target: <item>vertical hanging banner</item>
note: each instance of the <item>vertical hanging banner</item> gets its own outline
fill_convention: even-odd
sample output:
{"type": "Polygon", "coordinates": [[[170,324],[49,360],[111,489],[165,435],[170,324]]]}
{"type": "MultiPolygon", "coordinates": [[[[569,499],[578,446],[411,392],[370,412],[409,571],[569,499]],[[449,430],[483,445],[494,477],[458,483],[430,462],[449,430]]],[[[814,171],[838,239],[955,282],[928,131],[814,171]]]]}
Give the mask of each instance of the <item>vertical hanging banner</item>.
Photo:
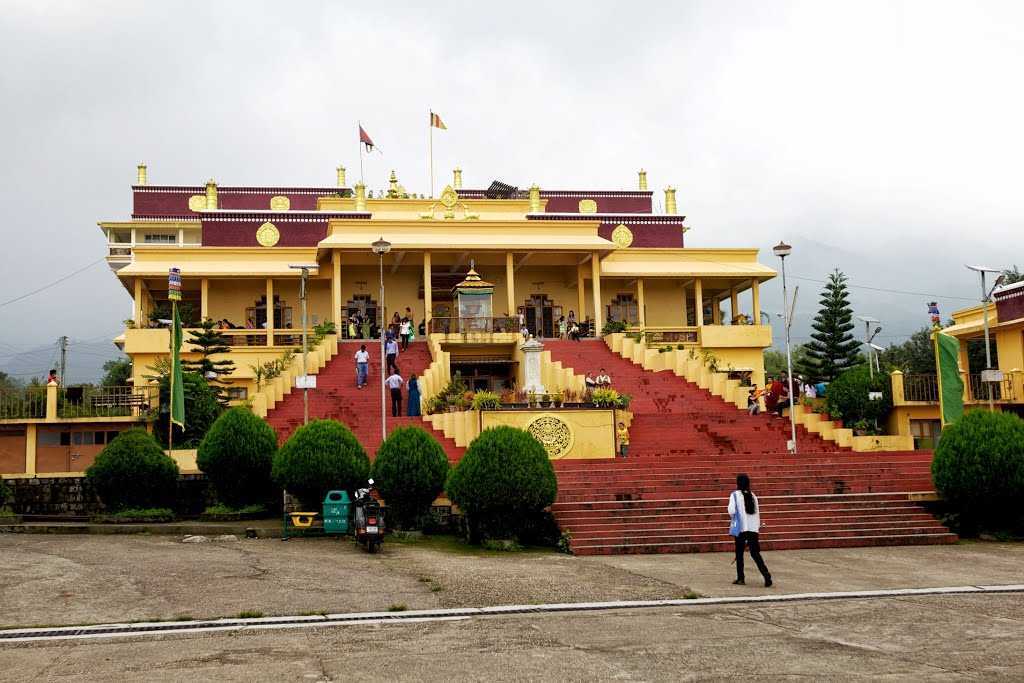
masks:
{"type": "Polygon", "coordinates": [[[182,339],[182,330],[180,317],[177,304],[181,299],[181,278],[180,269],[171,267],[168,278],[168,298],[172,306],[172,324],[170,332],[171,370],[169,381],[170,385],[169,397],[170,409],[170,423],[184,428],[184,399],[182,370],[180,354],[182,339]]]}
{"type": "Polygon", "coordinates": [[[959,367],[959,358],[960,344],[957,338],[936,331],[934,335],[939,392],[941,421],[943,426],[954,422],[962,416],[964,411],[963,398],[964,386],[959,367]]]}

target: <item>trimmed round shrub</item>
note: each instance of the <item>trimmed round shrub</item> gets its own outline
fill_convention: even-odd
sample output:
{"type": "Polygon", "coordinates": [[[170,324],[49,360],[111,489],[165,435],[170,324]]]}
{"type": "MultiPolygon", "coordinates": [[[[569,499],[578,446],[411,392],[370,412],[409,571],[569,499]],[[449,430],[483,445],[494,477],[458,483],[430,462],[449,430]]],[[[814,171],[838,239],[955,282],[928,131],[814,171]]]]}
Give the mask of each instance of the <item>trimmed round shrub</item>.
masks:
{"type": "Polygon", "coordinates": [[[264,502],[270,493],[272,485],[271,474],[274,453],[277,449],[277,438],[273,429],[248,408],[240,406],[224,412],[212,425],[198,447],[197,462],[199,469],[205,473],[216,490],[219,501],[233,508],[264,502]]]}
{"type": "Polygon", "coordinates": [[[371,474],[377,488],[386,502],[388,510],[397,526],[404,529],[416,528],[429,513],[431,504],[443,489],[449,470],[447,457],[442,447],[434,437],[420,427],[400,427],[389,434],[377,451],[371,474]]]}
{"type": "Polygon", "coordinates": [[[178,467],[175,461],[165,453],[153,435],[142,429],[134,428],[122,432],[102,450],[93,463],[86,471],[86,476],[105,506],[112,511],[134,508],[172,507],[177,487],[178,467]]]}
{"type": "Polygon", "coordinates": [[[826,395],[827,409],[830,417],[841,419],[848,428],[863,420],[873,427],[882,424],[892,408],[891,380],[887,374],[875,372],[873,380],[868,365],[861,365],[845,371],[828,385],[826,395]],[[871,400],[868,392],[882,392],[881,400],[871,400]]]}
{"type": "Polygon", "coordinates": [[[544,446],[526,431],[512,427],[502,426],[484,430],[470,445],[466,453],[449,476],[446,488],[448,496],[464,512],[470,540],[475,543],[487,538],[505,539],[513,537],[522,538],[526,530],[548,505],[554,503],[558,482],[544,446]]]}
{"type": "Polygon", "coordinates": [[[273,459],[272,476],[273,481],[297,497],[311,510],[319,510],[326,492],[330,490],[345,490],[351,493],[365,484],[370,468],[369,460],[361,444],[346,426],[335,420],[322,419],[312,421],[296,430],[279,449],[273,459]]]}
{"type": "Polygon", "coordinates": [[[1008,529],[1020,523],[1023,517],[1019,503],[1024,495],[1024,421],[1012,414],[976,409],[967,412],[958,420],[944,429],[933,457],[932,470],[934,484],[945,500],[960,514],[961,524],[970,532],[980,525],[996,529],[1008,529]]]}

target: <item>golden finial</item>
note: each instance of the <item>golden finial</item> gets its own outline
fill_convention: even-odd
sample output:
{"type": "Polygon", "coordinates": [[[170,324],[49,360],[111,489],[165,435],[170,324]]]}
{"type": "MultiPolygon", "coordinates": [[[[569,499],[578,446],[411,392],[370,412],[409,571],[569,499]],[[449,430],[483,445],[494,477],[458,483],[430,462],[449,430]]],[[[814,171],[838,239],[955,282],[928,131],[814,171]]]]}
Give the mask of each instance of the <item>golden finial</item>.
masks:
{"type": "Polygon", "coordinates": [[[387,198],[400,198],[401,192],[396,174],[393,169],[390,174],[389,183],[389,188],[387,192],[387,198]]]}
{"type": "Polygon", "coordinates": [[[336,170],[337,172],[337,187],[346,187],[346,170],[344,166],[339,165],[336,170]]]}
{"type": "Polygon", "coordinates": [[[212,178],[206,182],[206,210],[216,210],[218,207],[217,184],[212,178]]]}
{"type": "Polygon", "coordinates": [[[462,188],[462,169],[457,167],[453,171],[453,188],[457,190],[462,188]]]}
{"type": "Polygon", "coordinates": [[[638,185],[640,191],[648,191],[647,176],[647,171],[641,168],[638,173],[638,185]]]}
{"type": "Polygon", "coordinates": [[[669,186],[664,189],[665,195],[665,214],[677,214],[676,195],[676,188],[669,186]]]}
{"type": "Polygon", "coordinates": [[[360,212],[364,212],[367,210],[366,199],[366,190],[365,186],[361,181],[355,185],[355,211],[360,212]]]}
{"type": "Polygon", "coordinates": [[[147,167],[145,163],[140,163],[137,167],[137,180],[136,185],[143,186],[147,184],[147,167]]]}
{"type": "Polygon", "coordinates": [[[540,187],[534,183],[529,190],[530,213],[542,213],[541,204],[540,187]]]}

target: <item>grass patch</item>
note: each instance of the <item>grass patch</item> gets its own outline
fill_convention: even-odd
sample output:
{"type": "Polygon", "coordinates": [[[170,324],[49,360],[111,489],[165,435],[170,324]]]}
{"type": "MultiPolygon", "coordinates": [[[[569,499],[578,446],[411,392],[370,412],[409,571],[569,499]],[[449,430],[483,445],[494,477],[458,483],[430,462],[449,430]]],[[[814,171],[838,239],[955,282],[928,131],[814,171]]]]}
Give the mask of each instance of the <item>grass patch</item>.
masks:
{"type": "Polygon", "coordinates": [[[264,613],[260,611],[254,610],[246,610],[238,613],[237,618],[243,619],[248,618],[260,618],[264,617],[264,613]]]}
{"type": "MultiPolygon", "coordinates": [[[[448,534],[425,536],[416,539],[388,537],[388,542],[398,546],[420,548],[458,555],[494,557],[507,554],[508,550],[496,550],[470,544],[460,537],[448,534]]],[[[519,551],[523,553],[544,554],[553,554],[557,552],[554,548],[539,546],[520,546],[519,551]]]]}
{"type": "Polygon", "coordinates": [[[304,616],[308,617],[313,616],[326,616],[327,612],[323,611],[312,610],[310,611],[301,612],[299,616],[304,616]]]}
{"type": "Polygon", "coordinates": [[[392,603],[388,608],[388,612],[402,612],[408,609],[407,605],[403,603],[392,603]]]}
{"type": "Polygon", "coordinates": [[[126,523],[167,522],[174,521],[174,512],[168,508],[130,508],[111,513],[105,513],[93,516],[91,520],[95,523],[126,523]]]}
{"type": "Polygon", "coordinates": [[[203,514],[222,514],[226,515],[243,514],[265,514],[267,511],[265,506],[261,504],[254,504],[238,508],[233,508],[223,504],[219,503],[214,505],[209,506],[205,509],[203,514]]]}

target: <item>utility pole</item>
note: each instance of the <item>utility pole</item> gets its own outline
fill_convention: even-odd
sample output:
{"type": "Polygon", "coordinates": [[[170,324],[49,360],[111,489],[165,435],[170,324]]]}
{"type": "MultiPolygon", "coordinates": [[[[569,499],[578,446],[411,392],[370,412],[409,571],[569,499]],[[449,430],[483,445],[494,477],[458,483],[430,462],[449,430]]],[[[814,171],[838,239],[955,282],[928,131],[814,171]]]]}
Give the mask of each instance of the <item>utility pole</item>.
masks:
{"type": "Polygon", "coordinates": [[[60,337],[58,341],[60,348],[60,359],[59,372],[60,384],[62,387],[66,385],[65,379],[66,371],[66,362],[68,341],[68,337],[66,335],[60,337]]]}

